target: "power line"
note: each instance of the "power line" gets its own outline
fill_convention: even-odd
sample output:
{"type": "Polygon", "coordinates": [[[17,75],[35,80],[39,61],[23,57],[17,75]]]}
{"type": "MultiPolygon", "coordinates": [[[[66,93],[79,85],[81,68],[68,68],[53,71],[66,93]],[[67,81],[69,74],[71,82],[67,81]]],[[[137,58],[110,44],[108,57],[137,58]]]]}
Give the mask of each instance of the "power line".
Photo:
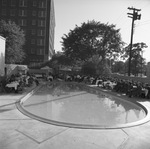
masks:
{"type": "Polygon", "coordinates": [[[141,9],[141,10],[145,7],[149,6],[148,5],[148,2],[150,5],[149,1],[150,2],[149,0],[148,1],[147,0],[145,4],[145,1],[141,0],[138,1],[138,2],[134,4],[134,6],[142,8],[141,9]],[[142,5],[143,5],[143,6],[142,7],[142,5]]]}
{"type": "Polygon", "coordinates": [[[150,24],[150,20],[149,20],[142,22],[136,25],[135,27],[137,27],[145,25],[150,24]]]}
{"type": "Polygon", "coordinates": [[[149,6],[150,5],[150,1],[147,1],[145,5],[139,7],[142,9],[145,7],[149,6]],[[148,3],[149,3],[149,4],[148,5],[148,3]]]}

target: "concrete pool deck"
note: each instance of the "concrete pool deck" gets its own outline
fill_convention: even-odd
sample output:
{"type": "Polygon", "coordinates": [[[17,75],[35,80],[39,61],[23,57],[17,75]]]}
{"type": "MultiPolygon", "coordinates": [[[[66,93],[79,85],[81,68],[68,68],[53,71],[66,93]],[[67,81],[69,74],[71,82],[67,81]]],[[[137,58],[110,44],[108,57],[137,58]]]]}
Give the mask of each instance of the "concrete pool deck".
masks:
{"type": "MultiPolygon", "coordinates": [[[[150,149],[150,121],[144,124],[138,126],[126,128],[116,129],[80,129],[64,127],[57,126],[44,123],[38,121],[30,118],[22,114],[16,107],[15,102],[22,98],[29,92],[33,89],[35,89],[35,85],[31,87],[26,89],[25,93],[21,94],[14,94],[0,95],[0,149],[58,149],[104,149],[150,149]]],[[[145,100],[140,101],[150,109],[150,102],[145,100]]]]}

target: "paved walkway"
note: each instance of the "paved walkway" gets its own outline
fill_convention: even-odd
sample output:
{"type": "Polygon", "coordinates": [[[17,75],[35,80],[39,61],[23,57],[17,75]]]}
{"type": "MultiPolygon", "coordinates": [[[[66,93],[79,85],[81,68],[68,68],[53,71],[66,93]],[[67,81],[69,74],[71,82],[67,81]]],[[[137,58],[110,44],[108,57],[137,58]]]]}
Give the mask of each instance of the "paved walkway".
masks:
{"type": "MultiPolygon", "coordinates": [[[[78,129],[56,126],[40,122],[36,120],[30,118],[26,116],[21,113],[16,109],[15,102],[33,89],[34,89],[34,86],[26,89],[25,93],[21,94],[16,94],[0,95],[0,149],[150,149],[150,122],[137,126],[128,128],[116,129],[101,129],[97,130],[87,129],[78,129]]],[[[147,100],[142,103],[150,108],[150,104],[147,100]]]]}

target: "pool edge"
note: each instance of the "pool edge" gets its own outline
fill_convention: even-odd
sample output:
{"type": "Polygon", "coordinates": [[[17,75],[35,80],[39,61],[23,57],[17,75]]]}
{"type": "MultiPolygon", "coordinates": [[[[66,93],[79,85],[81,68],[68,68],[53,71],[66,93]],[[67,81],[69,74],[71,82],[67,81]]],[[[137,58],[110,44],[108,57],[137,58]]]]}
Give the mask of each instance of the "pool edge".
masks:
{"type": "MultiPolygon", "coordinates": [[[[41,117],[33,114],[24,109],[22,105],[23,103],[24,102],[38,90],[42,87],[41,86],[33,90],[25,96],[17,101],[16,104],[17,109],[22,113],[27,116],[33,119],[46,123],[59,126],[64,127],[74,128],[83,129],[118,129],[132,127],[138,126],[146,123],[149,121],[150,121],[150,112],[149,108],[145,105],[141,103],[128,100],[130,102],[132,102],[136,104],[142,108],[145,112],[146,113],[146,117],[138,121],[126,124],[120,124],[111,126],[101,125],[90,125],[80,124],[68,123],[62,122],[51,120],[44,118],[41,117]]],[[[118,98],[120,98],[120,97],[113,95],[111,96],[114,96],[118,98]]],[[[125,100],[124,98],[123,100],[125,100]]]]}

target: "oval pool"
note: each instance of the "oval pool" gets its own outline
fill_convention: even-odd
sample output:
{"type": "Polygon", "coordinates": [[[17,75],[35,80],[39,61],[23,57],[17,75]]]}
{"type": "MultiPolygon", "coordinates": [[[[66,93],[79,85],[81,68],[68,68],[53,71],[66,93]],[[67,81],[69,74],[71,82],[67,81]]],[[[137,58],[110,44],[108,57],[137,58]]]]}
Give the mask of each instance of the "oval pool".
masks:
{"type": "Polygon", "coordinates": [[[23,102],[17,102],[17,106],[21,112],[31,117],[44,122],[61,126],[73,127],[78,128],[116,128],[127,127],[141,124],[146,116],[147,112],[146,108],[138,103],[131,102],[109,94],[107,94],[98,89],[93,88],[85,85],[76,83],[55,82],[53,83],[44,85],[40,88],[31,96],[23,102]]]}

